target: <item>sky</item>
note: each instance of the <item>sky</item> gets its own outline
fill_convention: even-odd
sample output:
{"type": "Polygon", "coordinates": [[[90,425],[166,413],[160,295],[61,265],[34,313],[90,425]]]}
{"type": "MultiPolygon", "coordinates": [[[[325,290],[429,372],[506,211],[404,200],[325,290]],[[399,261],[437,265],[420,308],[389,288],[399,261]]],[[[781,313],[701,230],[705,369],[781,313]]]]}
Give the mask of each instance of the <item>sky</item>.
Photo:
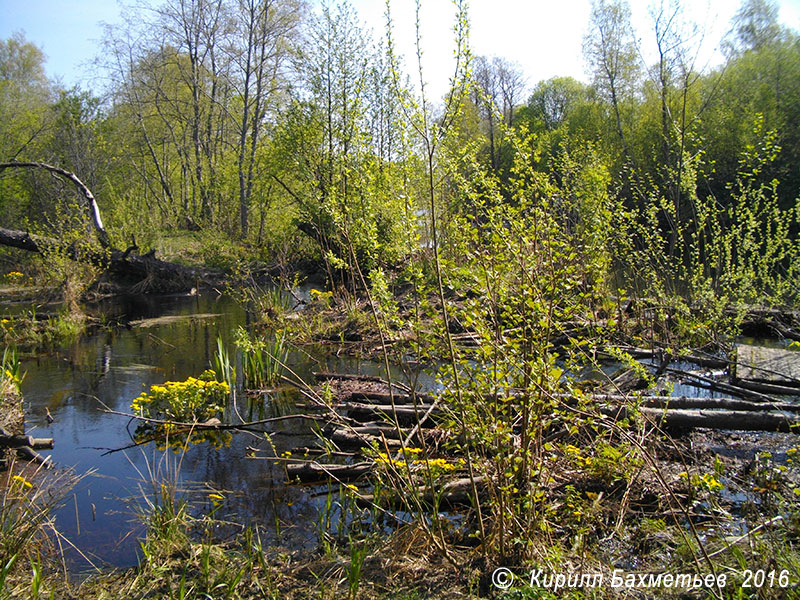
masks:
{"type": "MultiPolygon", "coordinates": [[[[570,76],[583,81],[589,81],[582,55],[582,41],[587,29],[591,0],[470,0],[470,42],[474,55],[499,56],[518,64],[530,89],[538,82],[556,76],[570,76]]],[[[0,0],[0,39],[6,39],[18,30],[43,50],[47,58],[46,71],[66,87],[77,85],[84,89],[95,89],[98,85],[98,73],[90,66],[100,47],[103,23],[119,23],[120,8],[116,0],[0,0]]],[[[452,0],[423,0],[422,5],[422,37],[424,75],[432,97],[440,96],[446,91],[453,68],[453,28],[455,16],[452,0]]],[[[721,60],[718,44],[740,4],[740,0],[685,0],[692,19],[706,27],[701,63],[712,65],[721,60]]],[[[414,0],[391,0],[397,46],[402,54],[414,56],[414,0]]],[[[385,20],[385,0],[350,0],[363,22],[378,35],[383,35],[385,20]]],[[[649,33],[652,29],[647,0],[630,0],[633,21],[647,60],[652,37],[649,33]]],[[[779,0],[781,22],[793,29],[800,30],[800,0],[779,0]]]]}

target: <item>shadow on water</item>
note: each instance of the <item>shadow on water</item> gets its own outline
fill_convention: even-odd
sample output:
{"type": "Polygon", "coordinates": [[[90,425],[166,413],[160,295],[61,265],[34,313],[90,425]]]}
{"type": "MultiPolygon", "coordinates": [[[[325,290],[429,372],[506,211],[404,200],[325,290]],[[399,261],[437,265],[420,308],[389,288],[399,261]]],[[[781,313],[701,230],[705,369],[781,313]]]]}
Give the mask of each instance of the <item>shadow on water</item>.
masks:
{"type": "MultiPolygon", "coordinates": [[[[195,491],[189,495],[199,511],[210,508],[209,492],[221,491],[225,499],[223,516],[241,523],[265,525],[265,530],[285,544],[301,547],[317,538],[313,528],[321,500],[299,488],[285,486],[283,469],[273,467],[271,461],[248,458],[254,447],[263,450],[269,446],[264,433],[240,433],[233,436],[230,445],[216,448],[209,444],[192,444],[183,456],[157,449],[153,443],[123,451],[106,453],[130,445],[136,425],[126,417],[107,413],[104,408],[129,413],[131,401],[151,385],[196,376],[214,364],[218,335],[233,352],[232,331],[249,321],[242,307],[227,297],[134,297],[114,299],[96,307],[106,320],[123,323],[160,318],[150,326],[120,326],[90,334],[67,348],[23,362],[26,375],[22,385],[26,412],[26,429],[38,437],[54,437],[53,462],[60,467],[72,467],[79,473],[92,473],[82,480],[58,512],[56,524],[59,531],[97,564],[124,567],[137,564],[139,543],[144,533],[133,508],[153,486],[147,481],[149,472],[166,472],[179,462],[181,486],[195,491]],[[45,419],[48,409],[53,418],[52,425],[45,419]]],[[[343,359],[319,359],[304,351],[291,353],[289,361],[295,372],[309,382],[313,370],[346,370],[380,374],[380,367],[343,359]]],[[[271,431],[272,444],[277,452],[310,442],[310,432],[290,423],[278,423],[271,431]]],[[[253,402],[240,393],[237,408],[243,418],[261,418],[285,411],[292,398],[253,402]]],[[[75,571],[89,566],[76,552],[68,556],[75,571]]]]}

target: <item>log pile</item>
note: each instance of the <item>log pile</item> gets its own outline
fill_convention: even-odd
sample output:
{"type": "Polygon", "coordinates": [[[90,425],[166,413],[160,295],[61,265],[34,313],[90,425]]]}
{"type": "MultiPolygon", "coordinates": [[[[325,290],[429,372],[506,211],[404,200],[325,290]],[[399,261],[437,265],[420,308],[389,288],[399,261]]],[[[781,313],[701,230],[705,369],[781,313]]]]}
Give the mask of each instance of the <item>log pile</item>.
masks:
{"type": "Polygon", "coordinates": [[[10,392],[0,399],[0,460],[3,470],[13,461],[11,453],[16,453],[20,458],[41,464],[48,464],[48,457],[44,457],[36,451],[42,449],[50,449],[54,446],[52,438],[35,438],[31,436],[24,435],[24,415],[22,407],[22,400],[19,394],[10,392]]]}

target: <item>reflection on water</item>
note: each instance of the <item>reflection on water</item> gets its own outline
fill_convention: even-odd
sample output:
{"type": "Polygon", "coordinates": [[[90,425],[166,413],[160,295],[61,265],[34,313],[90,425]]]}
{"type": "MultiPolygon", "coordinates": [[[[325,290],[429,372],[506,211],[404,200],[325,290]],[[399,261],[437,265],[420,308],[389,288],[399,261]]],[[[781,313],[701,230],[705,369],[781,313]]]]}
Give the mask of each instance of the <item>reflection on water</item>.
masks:
{"type": "MultiPolygon", "coordinates": [[[[137,562],[138,539],[142,534],[132,506],[148,489],[149,473],[171,471],[179,463],[182,486],[197,490],[192,496],[200,509],[208,508],[210,490],[224,490],[226,515],[241,522],[265,525],[284,542],[300,545],[315,538],[313,528],[319,502],[299,488],[285,486],[283,470],[272,466],[270,461],[246,458],[253,448],[267,448],[265,433],[236,433],[228,447],[217,448],[206,444],[192,445],[183,456],[158,451],[152,443],[123,451],[107,452],[131,445],[136,425],[126,417],[107,413],[106,409],[129,413],[131,401],[154,384],[196,376],[213,365],[217,335],[233,351],[231,333],[238,325],[246,325],[249,317],[240,306],[226,297],[128,297],[108,302],[98,307],[108,320],[122,322],[163,316],[220,313],[215,319],[168,319],[165,324],[146,328],[121,326],[93,334],[58,352],[23,362],[27,374],[21,387],[25,400],[27,430],[39,437],[54,437],[55,446],[51,453],[54,464],[89,474],[77,487],[57,516],[57,529],[99,565],[129,566],[137,562]],[[54,419],[50,425],[45,418],[47,408],[54,419]],[[280,520],[279,533],[274,526],[280,520]]],[[[378,365],[353,364],[352,360],[336,359],[329,364],[304,352],[294,352],[289,359],[294,371],[308,379],[312,370],[344,370],[379,373],[378,365]]],[[[285,391],[281,400],[249,400],[240,393],[236,409],[244,419],[262,418],[284,411],[292,399],[285,391]]],[[[278,422],[269,434],[277,451],[309,443],[311,437],[294,421],[278,422]]],[[[89,566],[76,554],[72,558],[75,570],[89,566]]]]}

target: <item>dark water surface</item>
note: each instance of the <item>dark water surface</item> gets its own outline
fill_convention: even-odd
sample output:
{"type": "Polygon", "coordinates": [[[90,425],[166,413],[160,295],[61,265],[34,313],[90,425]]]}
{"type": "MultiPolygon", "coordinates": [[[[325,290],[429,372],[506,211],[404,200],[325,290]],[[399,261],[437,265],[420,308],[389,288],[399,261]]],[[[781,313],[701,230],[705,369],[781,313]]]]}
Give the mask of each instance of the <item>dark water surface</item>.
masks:
{"type": "MultiPolygon", "coordinates": [[[[215,448],[209,444],[191,445],[185,454],[157,450],[152,443],[123,451],[107,452],[130,445],[136,425],[125,417],[108,413],[106,409],[130,413],[130,402],[151,385],[196,376],[213,365],[219,335],[233,356],[232,330],[248,321],[242,306],[224,296],[123,298],[95,309],[120,322],[166,316],[218,313],[216,318],[182,319],[152,327],[121,326],[87,335],[74,345],[22,363],[26,375],[21,386],[25,401],[27,432],[39,437],[53,437],[55,445],[50,454],[57,468],[72,467],[79,474],[87,473],[57,514],[57,529],[96,564],[123,567],[136,564],[144,530],[136,517],[136,509],[153,490],[152,480],[170,478],[179,481],[197,512],[211,510],[210,492],[221,491],[226,501],[218,514],[238,522],[263,525],[271,540],[300,545],[313,539],[318,502],[301,488],[284,486],[283,470],[271,466],[271,461],[248,458],[254,448],[271,455],[265,434],[236,433],[228,447],[215,448]],[[46,408],[55,420],[47,424],[46,408]]],[[[290,364],[305,379],[312,370],[335,369],[377,373],[378,366],[350,361],[317,359],[303,349],[291,353],[290,364]]],[[[311,440],[308,428],[288,420],[271,429],[271,441],[278,453],[311,440]]],[[[278,413],[278,399],[251,404],[239,393],[236,407],[246,421],[278,413]]],[[[79,571],[90,566],[77,552],[70,552],[71,567],[79,571]]]]}

